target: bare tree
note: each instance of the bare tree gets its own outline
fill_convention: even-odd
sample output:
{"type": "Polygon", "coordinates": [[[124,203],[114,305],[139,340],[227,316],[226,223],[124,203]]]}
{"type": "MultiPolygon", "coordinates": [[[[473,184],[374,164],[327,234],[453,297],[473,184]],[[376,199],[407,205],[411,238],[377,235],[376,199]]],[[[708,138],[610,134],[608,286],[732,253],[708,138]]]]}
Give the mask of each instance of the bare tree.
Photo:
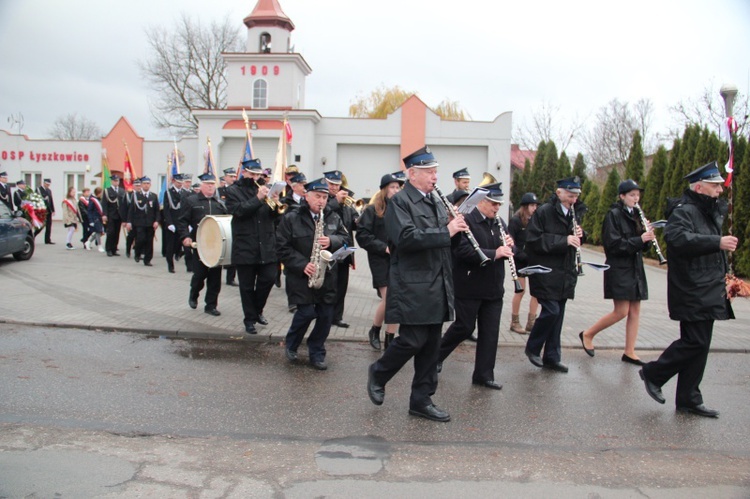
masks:
{"type": "Polygon", "coordinates": [[[613,99],[606,105],[601,107],[597,113],[595,125],[584,136],[582,141],[585,149],[588,163],[595,168],[616,164],[625,164],[632,145],[633,135],[636,130],[640,131],[644,146],[644,154],[650,154],[656,143],[655,137],[649,132],[652,118],[653,106],[650,100],[642,99],[632,106],[627,102],[621,102],[617,99],[613,99]]]}
{"type": "Polygon", "coordinates": [[[48,132],[51,138],[61,140],[91,140],[100,139],[104,135],[102,130],[97,124],[83,116],[78,116],[76,112],[55,118],[52,127],[48,132]]]}
{"type": "Polygon", "coordinates": [[[516,130],[514,139],[522,148],[533,150],[542,141],[547,142],[551,141],[560,146],[560,151],[565,151],[571,143],[579,134],[583,126],[583,120],[576,117],[571,120],[566,120],[560,117],[560,107],[547,102],[543,101],[540,107],[534,110],[529,123],[522,123],[516,130]]]}
{"type": "Polygon", "coordinates": [[[152,52],[149,58],[140,64],[141,73],[148,82],[155,95],[150,105],[153,122],[158,128],[168,129],[175,135],[182,136],[195,133],[198,125],[190,109],[220,109],[226,107],[226,65],[221,52],[236,52],[242,50],[239,28],[226,16],[222,22],[213,22],[207,27],[183,13],[171,29],[157,26],[146,29],[147,41],[152,52]]]}
{"type": "MultiPolygon", "coordinates": [[[[725,117],[725,106],[718,86],[711,80],[697,98],[682,99],[669,108],[679,128],[675,130],[676,134],[673,138],[677,138],[681,136],[685,127],[692,125],[697,125],[701,127],[707,127],[712,131],[723,133],[723,125],[725,117]]],[[[742,135],[748,126],[748,120],[750,113],[750,101],[749,96],[738,92],[735,101],[733,114],[739,128],[738,135],[742,135]]]]}
{"type": "MultiPolygon", "coordinates": [[[[416,92],[404,90],[398,86],[388,87],[382,85],[366,95],[358,95],[349,108],[349,116],[359,118],[385,118],[397,109],[416,92]]],[[[445,99],[431,110],[445,120],[465,121],[469,115],[460,106],[458,102],[445,99]]]]}

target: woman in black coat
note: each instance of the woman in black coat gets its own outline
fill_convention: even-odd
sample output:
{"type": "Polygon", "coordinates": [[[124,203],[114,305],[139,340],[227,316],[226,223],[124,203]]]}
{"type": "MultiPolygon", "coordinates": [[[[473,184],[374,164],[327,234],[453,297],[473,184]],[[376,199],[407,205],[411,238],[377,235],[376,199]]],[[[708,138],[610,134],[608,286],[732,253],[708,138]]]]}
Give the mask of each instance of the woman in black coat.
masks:
{"type": "MultiPolygon", "coordinates": [[[[381,178],[380,189],[374,196],[372,202],[368,204],[359,219],[356,234],[356,240],[360,247],[367,251],[369,267],[371,271],[374,288],[378,290],[381,300],[375,312],[372,326],[368,334],[370,345],[377,350],[381,350],[380,333],[385,317],[385,308],[390,260],[390,252],[388,246],[384,219],[388,206],[388,200],[401,189],[402,183],[390,174],[386,174],[381,178]]],[[[396,334],[397,324],[387,324],[385,336],[385,349],[396,334]]]]}
{"type": "MultiPolygon", "coordinates": [[[[525,250],[526,234],[526,228],[531,217],[539,206],[538,198],[532,191],[523,195],[520,202],[521,206],[510,219],[508,225],[508,235],[514,240],[516,251],[514,257],[516,268],[522,269],[529,266],[528,257],[525,250]]],[[[519,318],[521,302],[526,290],[526,282],[525,275],[519,273],[518,277],[524,291],[513,294],[510,331],[519,334],[527,334],[533,328],[538,308],[538,300],[531,295],[527,321],[525,327],[522,327],[519,318]]]]}
{"type": "Polygon", "coordinates": [[[614,310],[603,316],[592,326],[579,334],[584,349],[589,356],[594,356],[593,338],[598,333],[627,317],[625,347],[621,360],[636,365],[644,365],[634,352],[638,332],[641,300],[648,300],[648,290],[643,263],[642,254],[655,238],[653,229],[643,227],[638,210],[635,206],[639,201],[642,190],[634,180],[625,180],[618,185],[619,201],[615,203],[606,215],[602,229],[602,237],[607,263],[610,267],[604,273],[604,298],[614,300],[614,310]]]}

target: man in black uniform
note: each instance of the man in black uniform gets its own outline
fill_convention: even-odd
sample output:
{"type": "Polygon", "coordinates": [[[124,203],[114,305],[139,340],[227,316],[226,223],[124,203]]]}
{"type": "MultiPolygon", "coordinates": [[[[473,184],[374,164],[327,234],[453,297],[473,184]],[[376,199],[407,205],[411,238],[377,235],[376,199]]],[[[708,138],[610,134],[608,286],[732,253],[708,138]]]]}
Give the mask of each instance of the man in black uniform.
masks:
{"type": "Polygon", "coordinates": [[[134,259],[138,264],[142,256],[145,266],[152,266],[151,261],[153,257],[153,241],[155,232],[158,227],[159,205],[158,196],[154,193],[150,191],[151,181],[149,177],[145,176],[140,178],[141,184],[141,191],[133,194],[133,202],[129,209],[127,228],[135,231],[134,259]]]}
{"type": "MultiPolygon", "coordinates": [[[[45,178],[42,185],[37,188],[38,193],[40,194],[44,201],[46,206],[47,212],[45,227],[45,244],[55,244],[51,239],[52,216],[55,212],[55,208],[51,188],[50,190],[51,183],[51,179],[45,178]]],[[[38,234],[42,229],[36,229],[34,235],[38,234]]]]}
{"type": "Polygon", "coordinates": [[[114,174],[110,176],[111,186],[105,189],[102,198],[103,222],[106,226],[106,232],[107,236],[105,246],[106,252],[108,257],[115,256],[120,256],[118,252],[119,238],[122,222],[121,213],[121,205],[123,202],[124,192],[120,187],[120,179],[118,175],[114,174]]]}
{"type": "Polygon", "coordinates": [[[297,173],[292,176],[289,181],[289,188],[286,196],[281,199],[282,203],[287,205],[287,210],[298,208],[305,196],[305,185],[307,182],[306,176],[302,173],[297,173]]]}
{"type": "MultiPolygon", "coordinates": [[[[472,376],[472,384],[500,390],[502,385],[494,381],[494,372],[498,343],[499,322],[502,310],[504,290],[505,260],[513,256],[513,240],[508,236],[502,241],[496,216],[502,202],[503,195],[500,183],[483,186],[489,193],[465,219],[483,254],[493,261],[485,266],[480,265],[482,260],[466,236],[461,234],[459,242],[452,247],[456,319],[443,336],[440,346],[438,373],[443,362],[458,345],[469,338],[477,326],[478,330],[474,372],[472,376]]],[[[500,219],[505,231],[505,223],[500,219]]]]}
{"type": "MultiPolygon", "coordinates": [[[[268,321],[262,314],[277,275],[278,259],[276,253],[276,237],[274,220],[279,214],[267,204],[269,186],[257,183],[263,171],[259,159],[242,161],[242,177],[227,191],[227,210],[232,216],[232,263],[236,266],[244,317],[245,331],[249,334],[257,334],[255,324],[267,325],[268,321]]],[[[278,194],[273,198],[278,202],[278,194]]]]}
{"type": "MultiPolygon", "coordinates": [[[[182,199],[180,213],[177,219],[177,234],[184,247],[189,248],[196,239],[197,227],[201,220],[208,215],[226,215],[227,211],[224,203],[215,197],[216,179],[212,174],[206,173],[198,177],[201,181],[201,189],[199,193],[182,199]]],[[[204,309],[205,313],[215,316],[221,315],[217,308],[218,302],[218,297],[221,287],[221,266],[208,268],[196,257],[193,263],[193,275],[191,280],[188,304],[192,309],[196,309],[200,291],[206,286],[205,305],[204,309]]]]}
{"type": "MultiPolygon", "coordinates": [[[[237,172],[234,168],[223,169],[224,175],[224,186],[218,188],[219,197],[226,205],[227,199],[227,195],[228,189],[237,181],[237,172]]],[[[232,265],[223,266],[226,270],[226,284],[230,286],[238,286],[235,280],[236,276],[236,267],[232,265]]]]}
{"type": "Polygon", "coordinates": [[[13,193],[13,204],[16,210],[22,210],[22,205],[26,195],[25,191],[26,189],[26,182],[22,179],[16,182],[16,188],[13,193]]]}
{"type": "Polygon", "coordinates": [[[409,180],[401,191],[391,198],[385,217],[385,224],[389,242],[390,266],[386,302],[385,323],[399,325],[399,333],[379,360],[369,366],[367,389],[370,400],[380,406],[384,400],[386,384],[410,359],[414,358],[414,371],[409,408],[409,414],[441,422],[450,421],[450,415],[433,404],[430,396],[436,392],[438,382],[437,365],[443,322],[453,320],[453,281],[451,265],[451,238],[468,227],[461,214],[450,222],[443,202],[431,194],[437,179],[437,162],[428,147],[424,147],[404,158],[409,180]]]}
{"type": "Polygon", "coordinates": [[[11,192],[10,188],[8,184],[8,175],[6,171],[0,171],[0,202],[4,203],[8,207],[10,211],[13,211],[13,206],[11,192]]]}
{"type": "Polygon", "coordinates": [[[166,191],[164,195],[163,208],[163,216],[166,229],[162,231],[164,239],[164,254],[167,264],[169,273],[175,273],[174,265],[174,261],[179,251],[181,238],[177,232],[177,221],[181,212],[181,196],[182,176],[180,173],[172,175],[172,185],[166,191]]]}
{"type": "MultiPolygon", "coordinates": [[[[182,186],[180,191],[181,201],[182,203],[189,197],[195,195],[191,187],[192,181],[192,174],[186,173],[182,173],[182,186]]],[[[183,254],[187,272],[193,273],[192,262],[198,258],[196,252],[190,247],[181,245],[181,250],[183,254]]]]}
{"type": "Polygon", "coordinates": [[[571,177],[557,181],[557,189],[548,202],[536,210],[527,227],[526,236],[526,249],[530,265],[541,265],[551,269],[550,273],[529,275],[530,294],[537,298],[543,310],[529,333],[525,353],[533,365],[564,373],[568,373],[568,367],[561,363],[561,351],[560,338],[564,317],[566,302],[574,297],[578,274],[576,264],[576,249],[580,247],[586,237],[577,221],[578,232],[574,231],[572,210],[579,218],[586,209],[578,199],[581,189],[580,178],[571,177]],[[540,356],[543,347],[545,355],[540,356]]]}
{"type": "Polygon", "coordinates": [[[317,259],[317,268],[313,256],[315,243],[319,250],[333,252],[349,243],[349,238],[338,215],[327,208],[328,196],[328,185],[322,177],[305,185],[307,192],[299,208],[286,213],[279,226],[277,236],[277,248],[278,254],[287,271],[286,278],[286,285],[289,290],[291,302],[298,306],[286,336],[285,346],[286,356],[291,363],[298,359],[297,351],[312,321],[315,320],[315,325],[307,341],[310,364],[317,370],[327,370],[325,341],[330,331],[336,294],[336,274],[338,265],[333,265],[331,269],[323,259],[317,259]],[[318,288],[310,287],[311,276],[316,276],[316,268],[320,270],[323,281],[318,288]],[[316,228],[322,228],[322,236],[316,239],[316,228]]]}
{"type": "Polygon", "coordinates": [[[666,403],[660,388],[674,376],[678,376],[675,402],[677,411],[708,417],[717,418],[720,413],[703,405],[703,399],[699,386],[705,370],[715,320],[735,319],[724,280],[728,268],[725,251],[736,251],[738,239],[732,236],[722,236],[723,215],[726,211],[725,202],[718,199],[723,190],[723,180],[715,161],[693,171],[684,178],[691,184],[676,205],[671,206],[665,233],[669,258],[668,277],[668,306],[670,319],[680,321],[680,338],[672,343],[657,360],[644,365],[640,373],[649,395],[661,404],[666,403]]]}
{"type": "Polygon", "coordinates": [[[455,187],[454,191],[446,196],[452,204],[457,205],[460,198],[466,196],[470,188],[471,177],[467,169],[463,168],[453,173],[453,178],[455,187]]]}
{"type": "Polygon", "coordinates": [[[132,249],[135,241],[135,232],[132,228],[129,228],[127,222],[131,206],[133,205],[133,201],[137,193],[140,192],[141,186],[141,180],[139,178],[133,180],[133,190],[130,192],[125,192],[121,205],[121,219],[126,222],[126,257],[130,258],[132,249]]]}

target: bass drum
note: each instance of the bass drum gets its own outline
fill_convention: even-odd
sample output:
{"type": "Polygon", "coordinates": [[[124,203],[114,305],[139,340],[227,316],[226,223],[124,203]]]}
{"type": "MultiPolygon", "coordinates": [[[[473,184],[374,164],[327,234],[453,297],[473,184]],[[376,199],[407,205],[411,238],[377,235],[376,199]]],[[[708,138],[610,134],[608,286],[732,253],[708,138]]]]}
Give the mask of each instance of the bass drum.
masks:
{"type": "Polygon", "coordinates": [[[208,215],[203,218],[198,225],[196,239],[198,256],[203,264],[210,268],[225,265],[231,265],[231,258],[232,236],[231,227],[232,215],[208,215]]]}

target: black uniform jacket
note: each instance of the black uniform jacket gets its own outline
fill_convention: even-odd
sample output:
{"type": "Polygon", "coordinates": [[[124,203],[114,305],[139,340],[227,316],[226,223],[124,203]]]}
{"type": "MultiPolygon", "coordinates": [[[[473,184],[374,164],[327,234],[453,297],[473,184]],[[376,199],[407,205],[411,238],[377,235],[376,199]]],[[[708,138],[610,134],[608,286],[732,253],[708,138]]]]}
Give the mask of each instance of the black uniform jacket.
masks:
{"type": "Polygon", "coordinates": [[[520,216],[515,215],[510,218],[508,225],[508,235],[514,240],[514,257],[518,270],[528,265],[528,256],[525,249],[526,241],[526,228],[523,224],[520,216]]]}
{"type": "Polygon", "coordinates": [[[13,211],[13,198],[11,195],[11,191],[10,187],[6,184],[0,184],[0,200],[7,206],[9,210],[13,211]]]}
{"type": "Polygon", "coordinates": [[[156,194],[150,191],[146,194],[141,191],[132,196],[132,202],[129,207],[127,221],[135,227],[147,227],[152,226],[154,222],[158,221],[160,209],[158,198],[156,194]]]}
{"type": "Polygon", "coordinates": [[[501,245],[500,233],[496,220],[486,218],[475,208],[465,219],[481,250],[492,261],[483,267],[480,266],[481,258],[473,247],[464,233],[453,239],[459,242],[453,245],[452,251],[453,261],[453,274],[456,298],[478,299],[485,300],[497,300],[502,299],[504,292],[505,258],[495,260],[496,249],[501,245]]]}
{"type": "Polygon", "coordinates": [[[424,196],[408,181],[403,189],[391,198],[385,220],[391,254],[391,263],[386,308],[386,323],[393,324],[429,325],[454,320],[454,295],[451,256],[451,240],[448,228],[448,214],[440,199],[434,195],[424,196]]]}
{"type": "Polygon", "coordinates": [[[197,228],[201,220],[208,215],[227,215],[227,210],[225,205],[214,197],[207,198],[201,193],[199,193],[188,197],[181,202],[180,215],[175,219],[176,231],[180,241],[189,237],[194,241],[196,241],[197,228]]]}
{"type": "Polygon", "coordinates": [[[274,263],[278,261],[276,250],[276,239],[274,219],[278,216],[266,203],[257,197],[258,188],[256,183],[250,178],[242,178],[227,189],[227,211],[233,216],[232,223],[232,265],[250,265],[274,263]]]}
{"type": "MultiPolygon", "coordinates": [[[[335,196],[329,195],[329,199],[327,205],[334,212],[339,216],[345,228],[349,234],[350,240],[354,240],[354,232],[356,228],[359,216],[359,215],[355,209],[343,203],[338,202],[335,196]]],[[[342,264],[349,265],[353,263],[353,255],[339,263],[342,264]]]]}
{"type": "Polygon", "coordinates": [[[642,253],[651,243],[644,243],[640,237],[644,232],[636,209],[630,215],[621,200],[610,207],[605,217],[602,228],[602,240],[606,258],[606,263],[611,267],[603,273],[604,299],[610,299],[634,301],[648,299],[648,288],[643,263],[642,253]]]}
{"type": "Polygon", "coordinates": [[[668,216],[668,223],[665,229],[668,259],[668,307],[671,319],[691,321],[734,319],[734,314],[726,293],[724,278],[728,268],[725,251],[720,250],[721,229],[726,208],[726,202],[687,190],[668,216]]]}
{"type": "Polygon", "coordinates": [[[42,185],[37,187],[37,191],[43,199],[46,206],[47,212],[54,214],[55,210],[53,198],[51,189],[48,189],[42,185]]]}
{"type": "Polygon", "coordinates": [[[102,195],[102,207],[104,216],[106,216],[108,220],[114,222],[122,220],[120,206],[124,194],[124,190],[118,188],[116,193],[113,187],[106,188],[102,195]]]}
{"type": "MultiPolygon", "coordinates": [[[[308,277],[304,272],[305,267],[310,263],[313,248],[315,229],[315,224],[307,204],[304,200],[298,209],[289,211],[283,216],[277,232],[277,253],[286,270],[286,282],[289,304],[312,304],[317,303],[336,304],[336,273],[338,264],[334,265],[326,274],[323,286],[316,290],[308,287],[308,277]]],[[[324,221],[324,234],[330,238],[331,244],[326,250],[332,253],[351,242],[339,216],[326,207],[323,213],[324,221]]]]}
{"type": "Polygon", "coordinates": [[[181,189],[176,189],[173,185],[165,192],[164,196],[163,209],[164,225],[168,227],[170,225],[177,225],[177,221],[181,213],[181,189]]]}
{"type": "MultiPolygon", "coordinates": [[[[530,220],[527,227],[525,248],[529,258],[529,265],[541,265],[552,269],[551,273],[529,275],[530,291],[531,295],[540,299],[552,300],[573,299],[577,282],[576,251],[574,247],[567,244],[567,237],[573,234],[573,225],[572,218],[563,214],[562,206],[557,195],[553,194],[548,202],[538,208],[530,220]]],[[[577,201],[574,207],[578,217],[585,210],[583,203],[577,201]]],[[[582,241],[586,239],[585,233],[582,241]]]]}
{"type": "Polygon", "coordinates": [[[375,287],[380,287],[387,286],[387,282],[390,263],[390,256],[386,251],[388,247],[387,242],[387,235],[385,227],[385,216],[381,217],[376,216],[375,205],[367,205],[359,218],[356,233],[356,240],[359,246],[367,252],[368,261],[375,287]]]}
{"type": "Polygon", "coordinates": [[[20,189],[16,189],[13,193],[13,203],[14,205],[16,210],[22,210],[21,206],[25,197],[25,191],[24,191],[20,189]]]}

